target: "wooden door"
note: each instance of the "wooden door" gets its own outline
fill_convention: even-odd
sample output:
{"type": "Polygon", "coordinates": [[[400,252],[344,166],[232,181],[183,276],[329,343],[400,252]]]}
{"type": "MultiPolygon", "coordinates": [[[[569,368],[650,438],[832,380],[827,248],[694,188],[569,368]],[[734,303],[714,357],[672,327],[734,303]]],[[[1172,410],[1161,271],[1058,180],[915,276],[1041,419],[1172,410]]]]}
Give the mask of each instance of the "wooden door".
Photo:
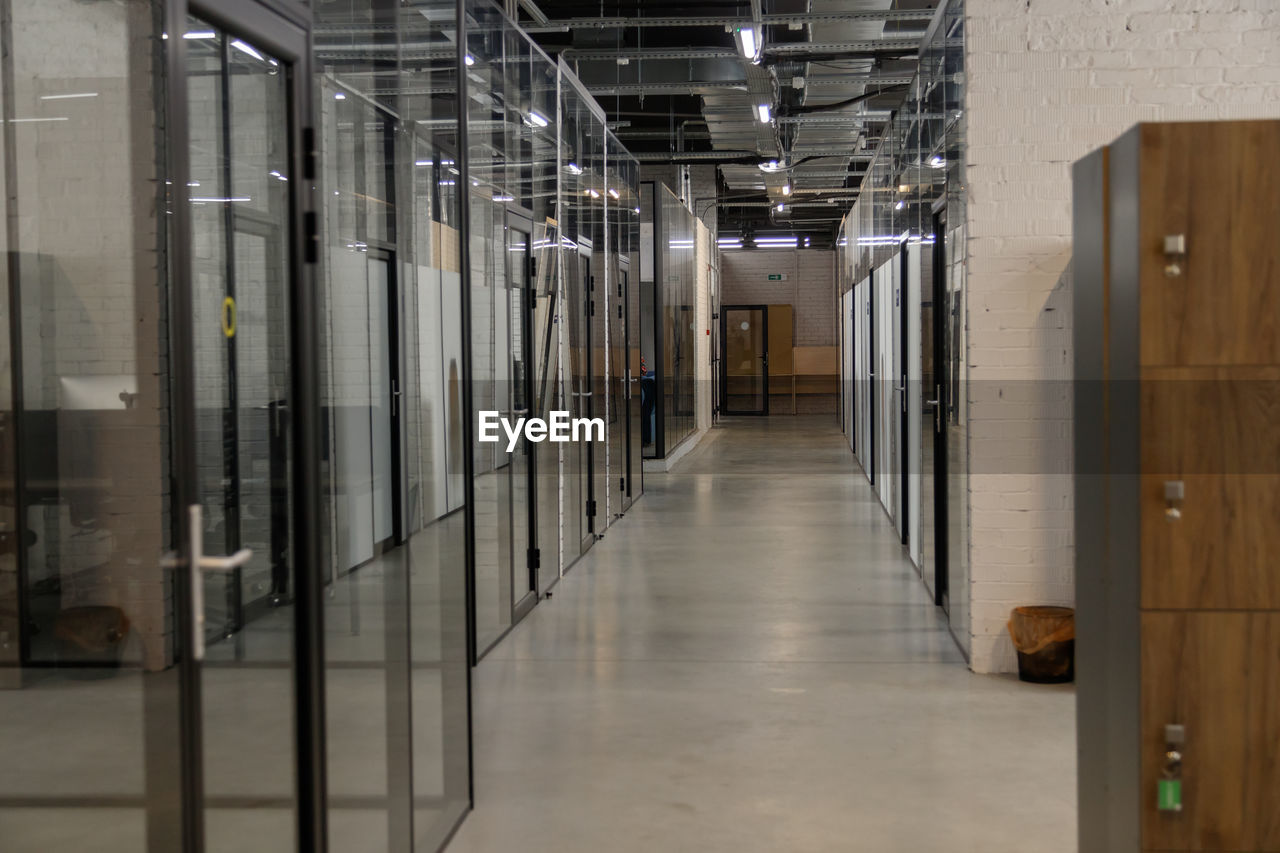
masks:
{"type": "Polygon", "coordinates": [[[1280,218],[1280,121],[1145,125],[1141,130],[1139,243],[1140,497],[1141,533],[1141,826],[1144,850],[1280,852],[1280,520],[1280,245],[1273,226],[1280,218]],[[1162,811],[1155,800],[1166,753],[1165,726],[1183,725],[1182,811],[1162,811]],[[1185,242],[1185,256],[1167,257],[1165,237],[1180,235],[1185,242]]]}

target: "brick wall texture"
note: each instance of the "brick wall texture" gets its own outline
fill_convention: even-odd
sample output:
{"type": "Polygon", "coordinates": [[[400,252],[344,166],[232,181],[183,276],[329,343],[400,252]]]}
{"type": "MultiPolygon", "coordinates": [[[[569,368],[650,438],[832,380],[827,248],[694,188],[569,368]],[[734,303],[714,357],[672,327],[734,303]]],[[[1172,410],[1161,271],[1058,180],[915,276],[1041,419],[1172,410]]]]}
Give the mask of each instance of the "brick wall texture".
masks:
{"type": "MultiPolygon", "coordinates": [[[[794,330],[794,346],[837,346],[835,263],[834,252],[805,249],[756,249],[721,252],[722,304],[787,304],[793,306],[794,330]],[[787,281],[768,281],[770,273],[786,273],[787,281]]],[[[796,412],[800,414],[837,412],[837,395],[802,396],[796,399],[796,412]]],[[[789,403],[783,411],[790,413],[789,403]]]]}
{"type": "Polygon", "coordinates": [[[818,250],[758,249],[721,252],[722,300],[723,304],[788,304],[793,306],[795,346],[834,346],[838,344],[836,329],[834,269],[834,252],[818,250]],[[768,281],[770,273],[786,273],[787,281],[768,281]]]}
{"type": "Polygon", "coordinates": [[[977,671],[1012,671],[1017,665],[1004,627],[1011,606],[1026,603],[1073,603],[1073,568],[1070,403],[1071,350],[1070,279],[1065,275],[1071,252],[1071,163],[1139,122],[1280,117],[1280,5],[1273,0],[966,0],[966,76],[969,326],[972,668],[977,671]]]}

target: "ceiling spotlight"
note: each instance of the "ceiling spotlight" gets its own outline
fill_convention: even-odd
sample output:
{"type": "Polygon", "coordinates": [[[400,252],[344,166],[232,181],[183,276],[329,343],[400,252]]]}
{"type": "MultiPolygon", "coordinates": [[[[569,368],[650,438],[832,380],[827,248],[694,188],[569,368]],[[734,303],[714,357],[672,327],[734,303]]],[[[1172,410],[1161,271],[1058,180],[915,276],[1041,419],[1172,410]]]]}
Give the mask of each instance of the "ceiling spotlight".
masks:
{"type": "Polygon", "coordinates": [[[758,168],[762,171],[768,173],[774,173],[782,170],[786,167],[775,160],[771,160],[767,162],[758,164],[758,168]]]}
{"type": "Polygon", "coordinates": [[[464,56],[464,62],[467,67],[474,66],[476,59],[469,53],[464,56]]]}
{"type": "Polygon", "coordinates": [[[336,92],[333,99],[341,101],[346,99],[346,94],[342,92],[336,92]]]}
{"type": "Polygon", "coordinates": [[[756,108],[758,118],[761,123],[768,123],[771,118],[770,106],[767,104],[759,104],[756,108]]]}
{"type": "Polygon", "coordinates": [[[542,128],[548,126],[549,120],[535,111],[531,111],[527,117],[526,122],[529,126],[542,128]]]}
{"type": "Polygon", "coordinates": [[[792,190],[790,183],[786,183],[782,188],[782,192],[784,196],[788,196],[791,194],[792,190]]]}
{"type": "Polygon", "coordinates": [[[945,164],[944,158],[939,155],[935,155],[929,160],[929,165],[935,168],[942,168],[945,164]]]}
{"type": "Polygon", "coordinates": [[[616,200],[620,199],[620,194],[617,189],[613,188],[609,188],[608,193],[610,197],[616,200]]]}
{"type": "Polygon", "coordinates": [[[783,212],[785,209],[785,204],[781,202],[777,204],[776,209],[779,212],[783,212]]]}
{"type": "Polygon", "coordinates": [[[759,35],[753,25],[745,27],[738,27],[735,31],[735,38],[739,50],[743,57],[754,64],[758,64],[759,60],[760,42],[759,35]]]}
{"type": "Polygon", "coordinates": [[[571,174],[576,175],[582,175],[582,169],[576,163],[570,162],[565,166],[565,170],[571,174]]]}
{"type": "Polygon", "coordinates": [[[600,194],[597,190],[593,189],[589,189],[586,194],[590,196],[593,199],[600,199],[600,194]]]}
{"type": "Polygon", "coordinates": [[[895,209],[900,210],[905,208],[905,200],[900,200],[895,204],[895,209]]]}

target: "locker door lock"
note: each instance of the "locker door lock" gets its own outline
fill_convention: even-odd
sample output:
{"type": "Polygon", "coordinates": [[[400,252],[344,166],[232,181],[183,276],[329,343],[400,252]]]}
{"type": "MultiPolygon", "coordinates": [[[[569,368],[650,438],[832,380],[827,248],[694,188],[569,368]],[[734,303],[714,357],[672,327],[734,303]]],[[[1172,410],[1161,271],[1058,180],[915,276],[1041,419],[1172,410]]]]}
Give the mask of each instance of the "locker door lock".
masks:
{"type": "Polygon", "coordinates": [[[1166,277],[1172,278],[1181,276],[1186,255],[1186,239],[1184,234],[1173,234],[1164,236],[1165,272],[1166,277]]]}
{"type": "Polygon", "coordinates": [[[1165,726],[1165,735],[1166,747],[1161,776],[1157,784],[1157,805],[1159,810],[1165,812],[1182,812],[1182,790],[1181,786],[1182,760],[1182,751],[1185,740],[1185,731],[1182,725],[1171,724],[1165,726]]]}
{"type": "Polygon", "coordinates": [[[1185,488],[1183,480],[1166,481],[1164,485],[1164,496],[1166,504],[1165,515],[1167,520],[1172,521],[1180,520],[1182,513],[1181,509],[1185,495],[1185,488]]]}

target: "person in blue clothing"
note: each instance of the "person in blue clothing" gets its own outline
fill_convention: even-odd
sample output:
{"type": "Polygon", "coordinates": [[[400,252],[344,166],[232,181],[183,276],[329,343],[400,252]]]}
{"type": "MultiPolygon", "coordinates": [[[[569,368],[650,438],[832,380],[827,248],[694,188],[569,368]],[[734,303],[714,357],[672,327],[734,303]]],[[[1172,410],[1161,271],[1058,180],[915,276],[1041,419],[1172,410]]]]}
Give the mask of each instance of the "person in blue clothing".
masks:
{"type": "Polygon", "coordinates": [[[641,379],[642,439],[642,446],[647,446],[653,443],[655,430],[655,416],[656,378],[655,373],[647,368],[644,358],[642,356],[640,364],[641,379]]]}

